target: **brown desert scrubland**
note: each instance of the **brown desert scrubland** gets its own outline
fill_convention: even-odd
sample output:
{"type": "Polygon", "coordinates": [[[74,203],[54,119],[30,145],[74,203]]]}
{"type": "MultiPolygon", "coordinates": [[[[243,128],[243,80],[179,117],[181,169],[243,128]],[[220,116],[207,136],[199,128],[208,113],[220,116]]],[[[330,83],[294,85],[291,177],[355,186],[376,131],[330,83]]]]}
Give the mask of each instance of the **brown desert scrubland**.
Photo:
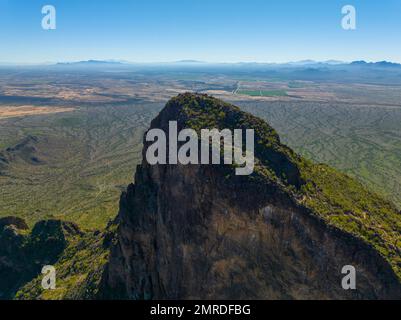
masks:
{"type": "Polygon", "coordinates": [[[35,106],[25,105],[23,106],[4,106],[0,108],[0,119],[18,117],[36,115],[49,114],[56,113],[71,112],[75,110],[75,108],[69,107],[65,108],[61,107],[35,106]]]}

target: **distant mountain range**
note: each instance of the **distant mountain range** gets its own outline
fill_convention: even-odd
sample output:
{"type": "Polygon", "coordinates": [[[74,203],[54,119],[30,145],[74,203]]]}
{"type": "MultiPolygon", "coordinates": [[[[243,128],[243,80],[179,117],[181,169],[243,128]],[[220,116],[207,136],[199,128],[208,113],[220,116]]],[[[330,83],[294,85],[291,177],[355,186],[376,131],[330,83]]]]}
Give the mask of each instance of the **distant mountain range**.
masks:
{"type": "Polygon", "coordinates": [[[310,67],[314,66],[318,67],[327,66],[347,66],[370,67],[393,67],[400,68],[401,64],[387,61],[369,62],[362,60],[347,62],[336,60],[317,61],[313,60],[305,60],[282,63],[273,63],[251,62],[215,63],[217,62],[212,63],[196,60],[188,59],[186,60],[180,60],[172,62],[156,63],[136,63],[120,60],[90,60],[71,62],[59,62],[55,65],[64,66],[101,66],[108,65],[112,66],[131,65],[170,65],[178,64],[181,65],[185,64],[223,65],[242,65],[287,66],[306,66],[310,67]]]}
{"type": "Polygon", "coordinates": [[[397,68],[401,68],[401,63],[393,62],[384,60],[375,62],[368,62],[364,60],[356,60],[350,62],[332,59],[323,61],[318,61],[309,59],[296,61],[282,62],[281,63],[269,62],[210,62],[192,59],[188,59],[166,62],[134,62],[123,60],[110,59],[106,60],[88,59],[90,60],[73,61],[69,62],[45,63],[38,63],[34,64],[26,63],[18,64],[20,63],[0,62],[0,66],[77,66],[88,67],[105,66],[130,66],[134,65],[137,66],[144,65],[142,66],[173,65],[179,65],[183,66],[187,65],[191,66],[195,65],[202,66],[210,65],[217,66],[252,66],[291,67],[321,67],[356,66],[360,67],[397,68]]]}
{"type": "Polygon", "coordinates": [[[296,65],[308,65],[323,64],[334,65],[347,64],[347,62],[336,60],[317,61],[313,60],[303,60],[299,61],[286,63],[283,64],[296,65]]]}
{"type": "Polygon", "coordinates": [[[397,68],[401,67],[401,64],[397,63],[390,62],[386,61],[372,62],[367,62],[363,60],[359,60],[361,61],[354,61],[349,64],[353,66],[373,67],[397,67],[397,68]]]}
{"type": "Polygon", "coordinates": [[[68,62],[60,62],[56,64],[59,65],[103,65],[107,64],[116,65],[120,65],[128,62],[117,61],[115,60],[85,60],[87,61],[68,62]]]}

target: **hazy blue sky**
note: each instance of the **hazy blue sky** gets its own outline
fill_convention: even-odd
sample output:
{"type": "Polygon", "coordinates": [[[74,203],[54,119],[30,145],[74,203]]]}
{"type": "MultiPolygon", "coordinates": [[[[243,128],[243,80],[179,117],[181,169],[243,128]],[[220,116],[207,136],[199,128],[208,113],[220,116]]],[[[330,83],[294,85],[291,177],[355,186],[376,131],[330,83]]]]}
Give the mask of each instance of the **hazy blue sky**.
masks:
{"type": "Polygon", "coordinates": [[[0,62],[47,62],[95,59],[118,59],[141,62],[193,59],[215,62],[253,61],[266,62],[279,62],[309,59],[321,60],[336,59],[349,61],[358,59],[401,61],[401,0],[381,0],[346,1],[330,0],[229,0],[62,0],[0,0],[0,62]],[[347,4],[355,5],[357,14],[357,30],[346,31],[341,28],[341,7],[347,4]],[[49,31],[41,29],[42,6],[48,4],[55,5],[57,12],[57,29],[49,31]]]}

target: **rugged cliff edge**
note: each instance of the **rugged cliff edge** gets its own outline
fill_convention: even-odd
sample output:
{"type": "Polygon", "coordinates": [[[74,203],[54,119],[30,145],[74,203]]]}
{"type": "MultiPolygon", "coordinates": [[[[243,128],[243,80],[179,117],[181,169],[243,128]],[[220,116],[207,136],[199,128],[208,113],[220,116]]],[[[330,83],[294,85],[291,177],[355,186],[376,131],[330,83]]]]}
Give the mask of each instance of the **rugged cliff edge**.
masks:
{"type": "MultiPolygon", "coordinates": [[[[260,119],[241,111],[236,107],[205,95],[187,93],[172,99],[152,123],[150,128],[159,128],[167,132],[170,119],[178,121],[178,130],[186,128],[255,129],[256,168],[251,176],[236,176],[232,165],[149,165],[145,158],[136,171],[135,181],[121,197],[116,243],[112,247],[110,257],[103,275],[99,298],[147,299],[395,299],[401,299],[401,218],[394,206],[367,190],[358,182],[324,165],[313,164],[299,156],[281,143],[274,129],[260,119]],[[346,265],[353,265],[357,271],[357,290],[344,290],[341,286],[341,268],[346,265]]],[[[149,144],[144,141],[144,155],[149,144]]]]}
{"type": "Polygon", "coordinates": [[[0,218],[0,299],[11,299],[21,287],[30,281],[40,272],[43,266],[54,264],[63,253],[67,246],[70,239],[82,236],[82,233],[75,224],[58,220],[48,220],[38,222],[31,231],[23,219],[15,217],[0,218]]]}
{"type": "Polygon", "coordinates": [[[47,300],[70,299],[95,299],[98,295],[100,282],[114,236],[115,225],[111,224],[103,231],[81,231],[76,224],[55,219],[39,221],[30,229],[23,219],[15,217],[0,218],[0,299],[18,299],[22,300],[41,299],[47,300]],[[42,268],[47,265],[53,265],[56,271],[56,290],[44,290],[41,283],[43,278],[42,268]]]}

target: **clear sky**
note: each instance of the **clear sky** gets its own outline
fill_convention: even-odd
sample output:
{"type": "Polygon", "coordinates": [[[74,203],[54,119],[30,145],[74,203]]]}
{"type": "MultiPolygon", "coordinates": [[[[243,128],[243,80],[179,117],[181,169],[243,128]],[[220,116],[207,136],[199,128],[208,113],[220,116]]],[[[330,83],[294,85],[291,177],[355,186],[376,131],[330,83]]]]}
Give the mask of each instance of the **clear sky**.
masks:
{"type": "Polygon", "coordinates": [[[344,0],[178,0],[0,0],[0,62],[34,63],[102,59],[128,60],[134,62],[159,62],[192,59],[214,62],[236,62],[240,61],[281,62],[307,59],[322,60],[334,59],[347,61],[363,59],[371,61],[386,60],[401,62],[401,0],[344,0]],[[341,26],[341,7],[347,4],[355,5],[357,15],[357,29],[345,31],[341,26]],[[44,31],[41,26],[41,7],[48,4],[54,5],[57,13],[57,29],[44,31]]]}

